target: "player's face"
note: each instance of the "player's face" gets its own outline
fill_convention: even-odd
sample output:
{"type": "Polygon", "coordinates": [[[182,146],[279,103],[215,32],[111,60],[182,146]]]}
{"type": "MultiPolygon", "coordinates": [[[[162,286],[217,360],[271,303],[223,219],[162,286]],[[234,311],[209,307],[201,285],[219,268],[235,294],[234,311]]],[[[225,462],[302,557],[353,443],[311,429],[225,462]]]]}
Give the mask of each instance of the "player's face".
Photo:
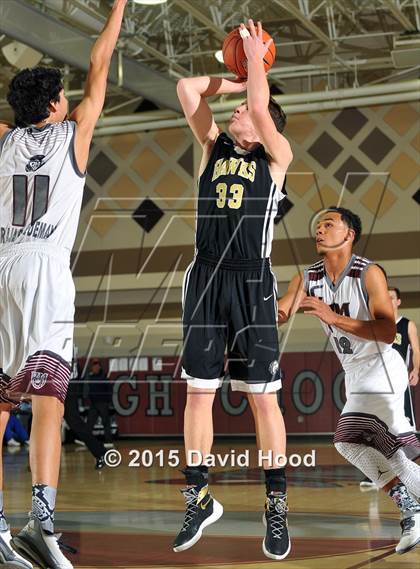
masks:
{"type": "Polygon", "coordinates": [[[389,290],[388,293],[390,297],[394,310],[397,310],[401,303],[401,301],[402,300],[398,299],[397,294],[394,290],[389,290]]]}
{"type": "Polygon", "coordinates": [[[246,101],[235,109],[230,119],[229,124],[229,132],[234,136],[254,136],[254,128],[248,110],[246,101]]]}
{"type": "Polygon", "coordinates": [[[336,212],[327,212],[321,216],[321,217],[317,224],[316,231],[316,247],[318,254],[323,255],[336,250],[341,249],[353,241],[351,239],[352,232],[347,225],[341,218],[341,214],[336,212]]]}

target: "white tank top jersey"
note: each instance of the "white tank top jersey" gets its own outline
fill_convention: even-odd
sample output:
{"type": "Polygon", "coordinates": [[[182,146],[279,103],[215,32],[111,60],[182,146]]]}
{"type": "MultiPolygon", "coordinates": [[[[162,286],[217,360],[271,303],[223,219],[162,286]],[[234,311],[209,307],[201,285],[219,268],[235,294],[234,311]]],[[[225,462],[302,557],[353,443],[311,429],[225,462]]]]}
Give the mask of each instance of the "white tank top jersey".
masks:
{"type": "MultiPolygon", "coordinates": [[[[304,284],[307,295],[319,298],[329,305],[336,313],[359,320],[373,320],[368,304],[368,296],[365,285],[365,274],[367,267],[373,262],[365,258],[353,254],[342,274],[334,285],[326,272],[323,260],[314,264],[304,271],[304,284]]],[[[360,338],[335,327],[321,322],[333,348],[337,355],[345,371],[349,371],[360,364],[364,358],[368,359],[373,355],[383,354],[392,350],[392,345],[360,338]]]]}
{"type": "Polygon", "coordinates": [[[85,180],[85,175],[78,170],[74,155],[74,139],[76,123],[72,121],[48,124],[41,128],[31,127],[11,129],[0,141],[0,251],[13,248],[16,244],[27,243],[38,244],[41,248],[46,244],[51,244],[70,254],[75,240],[81,207],[85,180]]]}

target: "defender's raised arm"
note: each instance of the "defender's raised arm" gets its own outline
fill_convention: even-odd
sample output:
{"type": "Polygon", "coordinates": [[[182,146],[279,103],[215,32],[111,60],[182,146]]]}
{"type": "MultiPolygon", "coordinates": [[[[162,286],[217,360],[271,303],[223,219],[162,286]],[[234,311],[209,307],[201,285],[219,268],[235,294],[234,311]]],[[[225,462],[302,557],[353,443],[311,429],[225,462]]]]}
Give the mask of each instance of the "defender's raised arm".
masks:
{"type": "Polygon", "coordinates": [[[80,170],[84,172],[87,162],[90,143],[96,123],[102,111],[104,105],[109,69],[113,53],[118,39],[127,0],[115,0],[111,13],[100,35],[92,48],[90,59],[90,65],[87,77],[84,96],[81,102],[70,115],[71,120],[75,121],[78,126],[76,133],[75,148],[76,160],[80,170]]]}

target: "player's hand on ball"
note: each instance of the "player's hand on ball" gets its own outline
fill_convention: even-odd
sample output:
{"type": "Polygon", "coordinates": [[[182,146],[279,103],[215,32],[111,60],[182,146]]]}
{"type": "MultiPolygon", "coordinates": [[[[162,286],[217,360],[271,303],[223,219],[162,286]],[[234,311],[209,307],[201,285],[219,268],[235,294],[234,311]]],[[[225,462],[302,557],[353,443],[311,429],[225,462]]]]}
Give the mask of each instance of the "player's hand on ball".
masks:
{"type": "Polygon", "coordinates": [[[249,32],[244,23],[240,23],[240,34],[243,40],[243,44],[244,50],[247,60],[256,59],[263,59],[273,41],[271,37],[267,42],[264,43],[262,26],[261,22],[257,22],[257,27],[255,27],[253,19],[248,20],[249,32]]]}
{"type": "Polygon", "coordinates": [[[336,313],[324,302],[318,298],[314,297],[305,297],[299,307],[304,309],[304,314],[312,315],[317,317],[323,322],[328,325],[334,325],[336,318],[336,313]]]}

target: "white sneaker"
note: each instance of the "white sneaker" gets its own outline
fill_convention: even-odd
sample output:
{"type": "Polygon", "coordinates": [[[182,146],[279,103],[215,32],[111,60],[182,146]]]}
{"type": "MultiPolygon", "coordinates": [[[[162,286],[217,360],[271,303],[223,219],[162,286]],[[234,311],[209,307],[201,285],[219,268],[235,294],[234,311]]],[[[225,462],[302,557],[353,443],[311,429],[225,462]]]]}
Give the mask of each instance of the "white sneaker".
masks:
{"type": "Polygon", "coordinates": [[[400,523],[402,530],[401,538],[395,549],[398,554],[403,554],[413,549],[416,545],[420,543],[420,511],[416,512],[408,511],[403,514],[402,519],[400,523]]]}
{"type": "Polygon", "coordinates": [[[12,539],[12,545],[14,549],[28,556],[35,563],[42,567],[46,567],[50,569],[73,569],[73,566],[68,559],[64,556],[59,547],[57,535],[51,535],[44,532],[38,519],[31,519],[26,526],[22,529],[20,533],[12,539]]]}
{"type": "Polygon", "coordinates": [[[11,541],[11,536],[10,529],[6,531],[0,531],[0,564],[5,564],[9,567],[19,568],[24,569],[33,569],[33,565],[22,557],[15,551],[12,548],[10,543],[11,541]]]}
{"type": "Polygon", "coordinates": [[[13,438],[12,438],[7,442],[7,446],[10,447],[20,447],[21,445],[22,444],[13,438]]]}

